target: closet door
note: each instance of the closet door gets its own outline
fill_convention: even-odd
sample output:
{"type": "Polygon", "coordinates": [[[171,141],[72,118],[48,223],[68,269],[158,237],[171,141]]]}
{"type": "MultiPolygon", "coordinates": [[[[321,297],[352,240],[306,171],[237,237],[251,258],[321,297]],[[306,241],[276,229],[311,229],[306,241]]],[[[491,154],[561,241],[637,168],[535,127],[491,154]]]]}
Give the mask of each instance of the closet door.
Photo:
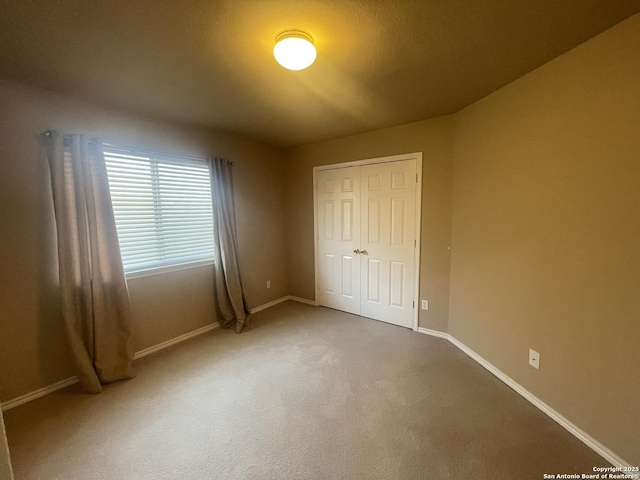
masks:
{"type": "Polygon", "coordinates": [[[360,256],[354,252],[360,245],[360,171],[358,167],[350,167],[327,170],[322,170],[317,173],[317,247],[316,268],[319,272],[317,298],[318,304],[360,315],[360,270],[360,256]]]}
{"type": "Polygon", "coordinates": [[[415,270],[414,266],[416,231],[416,206],[417,164],[416,160],[401,161],[368,165],[361,167],[361,236],[360,249],[364,251],[361,255],[361,315],[367,317],[410,328],[413,322],[415,270]]]}

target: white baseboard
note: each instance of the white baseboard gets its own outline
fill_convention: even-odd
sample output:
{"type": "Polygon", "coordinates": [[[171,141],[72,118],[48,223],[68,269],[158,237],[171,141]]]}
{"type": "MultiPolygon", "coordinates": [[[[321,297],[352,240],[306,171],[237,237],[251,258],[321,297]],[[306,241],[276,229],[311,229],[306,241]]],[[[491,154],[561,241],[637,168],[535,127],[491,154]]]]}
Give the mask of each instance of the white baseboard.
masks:
{"type": "Polygon", "coordinates": [[[417,331],[420,333],[426,334],[432,336],[449,340],[449,335],[446,333],[440,331],[424,328],[422,327],[418,327],[417,331]]]}
{"type": "Polygon", "coordinates": [[[1,409],[3,412],[49,394],[67,387],[76,383],[80,380],[75,376],[60,381],[48,386],[27,394],[23,395],[2,403],[1,409]]]}
{"type": "Polygon", "coordinates": [[[161,343],[151,347],[144,349],[134,354],[134,359],[138,359],[159,351],[186,340],[202,334],[217,328],[221,325],[218,321],[195,330],[161,343]]]}
{"type": "Polygon", "coordinates": [[[295,296],[288,296],[287,299],[290,300],[314,306],[318,306],[318,302],[295,296]]]}
{"type": "Polygon", "coordinates": [[[283,302],[290,300],[314,306],[318,306],[318,304],[314,301],[306,299],[299,297],[288,295],[267,303],[251,309],[250,313],[253,314],[271,307],[283,302]]]}
{"type": "Polygon", "coordinates": [[[418,332],[447,340],[523,397],[543,412],[590,448],[616,467],[631,467],[631,464],[603,445],[540,399],[534,395],[507,375],[467,346],[449,334],[425,328],[418,328],[418,332]]]}
{"type": "Polygon", "coordinates": [[[267,309],[280,303],[287,301],[290,297],[286,296],[275,300],[259,306],[251,309],[249,313],[253,314],[263,310],[267,309]]]}
{"type": "MultiPolygon", "coordinates": [[[[78,377],[74,376],[27,394],[23,395],[2,403],[1,408],[3,412],[60,390],[76,383],[79,381],[78,377]]],[[[137,352],[133,355],[135,360],[166,348],[219,327],[221,325],[217,322],[206,326],[164,342],[137,352]]]]}

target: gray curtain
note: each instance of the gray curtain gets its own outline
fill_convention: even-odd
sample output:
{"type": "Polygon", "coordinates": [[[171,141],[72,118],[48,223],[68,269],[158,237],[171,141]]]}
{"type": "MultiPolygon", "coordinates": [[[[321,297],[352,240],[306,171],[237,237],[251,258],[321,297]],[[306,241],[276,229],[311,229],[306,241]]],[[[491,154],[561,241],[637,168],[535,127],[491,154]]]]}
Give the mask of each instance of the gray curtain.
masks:
{"type": "Polygon", "coordinates": [[[232,165],[227,160],[215,158],[211,160],[211,172],[212,194],[215,253],[216,257],[214,266],[215,278],[215,285],[218,307],[223,318],[220,325],[224,328],[234,327],[236,333],[240,333],[248,321],[249,313],[244,297],[237,253],[237,238],[233,192],[232,165]]]}
{"type": "Polygon", "coordinates": [[[48,132],[44,134],[48,162],[50,167],[58,246],[59,276],[64,322],[72,359],[75,364],[81,384],[87,392],[98,393],[103,389],[100,385],[136,376],[132,367],[133,353],[130,331],[130,308],[128,291],[121,258],[102,146],[97,140],[90,141],[83,135],[62,135],[58,132],[48,132]]]}

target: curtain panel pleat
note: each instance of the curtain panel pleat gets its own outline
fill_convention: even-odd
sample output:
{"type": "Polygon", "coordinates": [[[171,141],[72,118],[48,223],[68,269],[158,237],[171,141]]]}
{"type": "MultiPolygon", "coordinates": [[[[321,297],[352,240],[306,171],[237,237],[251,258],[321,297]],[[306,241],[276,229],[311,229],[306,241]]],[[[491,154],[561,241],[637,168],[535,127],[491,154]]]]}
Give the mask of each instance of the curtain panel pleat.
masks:
{"type": "Polygon", "coordinates": [[[129,294],[123,269],[102,146],[96,139],[91,141],[83,135],[63,135],[58,132],[46,132],[44,136],[47,158],[50,169],[58,248],[60,288],[65,329],[72,359],[76,367],[81,384],[87,392],[96,393],[102,390],[101,385],[134,377],[135,373],[131,364],[133,360],[133,348],[130,331],[130,311],[129,294]]]}
{"type": "Polygon", "coordinates": [[[232,166],[225,159],[213,158],[211,162],[211,190],[213,209],[213,218],[215,253],[214,274],[216,295],[218,307],[222,316],[221,327],[226,328],[234,327],[237,334],[248,324],[249,312],[244,296],[238,257],[238,249],[233,192],[232,166]]]}

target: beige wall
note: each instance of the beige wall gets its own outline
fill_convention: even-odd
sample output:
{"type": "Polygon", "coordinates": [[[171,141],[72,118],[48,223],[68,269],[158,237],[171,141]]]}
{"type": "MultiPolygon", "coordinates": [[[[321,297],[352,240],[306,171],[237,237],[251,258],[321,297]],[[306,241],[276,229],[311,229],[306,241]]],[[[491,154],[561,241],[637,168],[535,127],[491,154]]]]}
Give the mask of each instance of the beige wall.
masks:
{"type": "Polygon", "coordinates": [[[314,300],[313,184],[313,170],[314,166],[414,152],[423,152],[423,174],[420,285],[420,298],[430,300],[430,310],[420,311],[419,326],[443,331],[447,330],[449,295],[449,257],[451,210],[451,189],[453,117],[441,117],[434,119],[291,149],[288,153],[287,200],[289,277],[292,295],[314,300]]]}
{"type": "Polygon", "coordinates": [[[0,480],[9,480],[13,479],[12,471],[7,442],[4,423],[2,413],[0,410],[0,480]]]}
{"type": "MultiPolygon", "coordinates": [[[[105,142],[195,156],[217,155],[235,161],[234,173],[241,268],[246,286],[248,303],[254,307],[288,294],[287,276],[285,263],[284,198],[281,187],[284,173],[281,151],[266,145],[235,137],[216,134],[123,114],[41,91],[0,81],[0,296],[0,400],[5,401],[74,375],[66,356],[66,347],[60,324],[60,312],[56,288],[56,249],[46,163],[39,157],[38,136],[43,130],[56,129],[97,135],[105,142]],[[265,280],[272,280],[272,289],[266,290],[265,280]]],[[[142,349],[216,321],[211,268],[203,267],[131,280],[130,285],[134,321],[133,330],[136,350],[142,349]]]]}
{"type": "Polygon", "coordinates": [[[450,333],[633,465],[640,464],[640,178],[640,15],[635,16],[456,114],[451,281],[450,333]],[[541,353],[540,371],[527,366],[529,347],[541,353]]]}

